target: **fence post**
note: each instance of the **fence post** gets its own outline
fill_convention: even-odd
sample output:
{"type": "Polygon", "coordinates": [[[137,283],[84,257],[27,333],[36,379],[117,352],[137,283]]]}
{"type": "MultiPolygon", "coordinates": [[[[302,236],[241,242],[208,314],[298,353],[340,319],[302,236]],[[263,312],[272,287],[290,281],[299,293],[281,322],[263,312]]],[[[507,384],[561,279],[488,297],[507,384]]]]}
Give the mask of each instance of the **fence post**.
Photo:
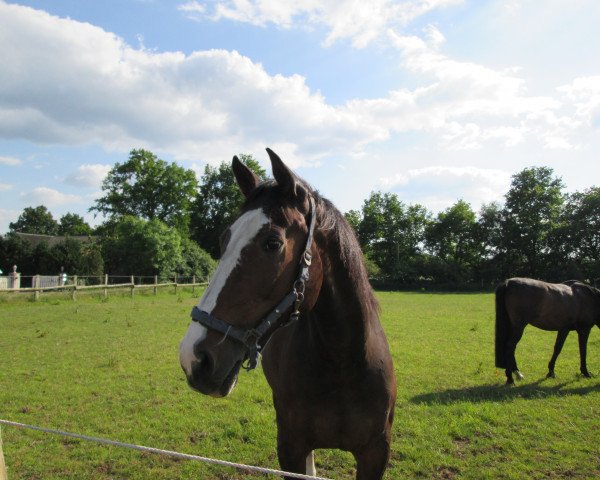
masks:
{"type": "Polygon", "coordinates": [[[11,282],[12,282],[10,287],[8,288],[19,289],[20,287],[20,275],[17,271],[17,267],[18,266],[14,265],[13,270],[10,275],[11,282]]]}
{"type": "MultiPolygon", "coordinates": [[[[104,279],[104,284],[105,286],[108,285],[108,274],[105,274],[104,279]]],[[[108,296],[108,289],[106,288],[104,288],[104,298],[107,298],[108,296]]]]}
{"type": "Polygon", "coordinates": [[[134,289],[135,285],[134,281],[134,277],[135,276],[131,275],[131,296],[133,299],[134,295],[134,289]]]}
{"type": "Polygon", "coordinates": [[[177,274],[175,274],[174,281],[174,293],[177,294],[177,280],[178,282],[177,274]]]}
{"type": "Polygon", "coordinates": [[[72,296],[72,300],[76,300],[76,293],[78,282],[78,277],[77,275],[73,275],[73,285],[72,296]]]}
{"type": "Polygon", "coordinates": [[[40,275],[38,274],[34,276],[33,280],[34,284],[34,288],[36,288],[36,290],[34,292],[34,300],[37,301],[39,300],[40,294],[40,290],[39,290],[41,282],[40,281],[40,275]]]}
{"type": "Polygon", "coordinates": [[[0,480],[7,480],[7,476],[6,467],[4,459],[2,444],[2,428],[0,425],[0,480]]]}
{"type": "Polygon", "coordinates": [[[192,294],[195,294],[195,287],[196,281],[196,277],[194,274],[192,277],[192,294]]]}
{"type": "Polygon", "coordinates": [[[158,283],[158,277],[156,274],[154,277],[154,285],[155,285],[153,289],[154,290],[154,294],[156,297],[157,293],[157,286],[156,286],[158,283]]]}

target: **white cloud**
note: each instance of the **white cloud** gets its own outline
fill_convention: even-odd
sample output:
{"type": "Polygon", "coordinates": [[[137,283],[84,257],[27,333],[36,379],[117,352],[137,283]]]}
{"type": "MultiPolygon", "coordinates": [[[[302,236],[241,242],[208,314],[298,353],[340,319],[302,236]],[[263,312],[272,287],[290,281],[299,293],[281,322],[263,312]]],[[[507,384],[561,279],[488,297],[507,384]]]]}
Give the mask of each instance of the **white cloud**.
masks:
{"type": "Polygon", "coordinates": [[[194,1],[189,1],[185,3],[178,6],[178,10],[185,12],[188,14],[203,14],[206,12],[206,8],[200,2],[192,0],[194,1]]]}
{"type": "Polygon", "coordinates": [[[80,203],[83,199],[77,195],[67,194],[57,191],[57,190],[45,187],[38,187],[29,192],[21,195],[24,200],[33,204],[39,205],[42,204],[51,207],[73,204],[74,203],[80,203]]]}
{"type": "Polygon", "coordinates": [[[189,55],[177,52],[158,53],[129,47],[121,38],[92,25],[55,17],[41,11],[0,2],[0,106],[0,137],[26,139],[34,142],[71,144],[98,143],[107,149],[128,150],[133,145],[142,145],[156,152],[168,152],[179,159],[219,161],[235,146],[237,151],[249,151],[255,145],[286,144],[297,139],[296,154],[306,164],[329,152],[339,152],[381,136],[379,126],[365,126],[353,113],[327,105],[321,94],[311,92],[302,76],[269,75],[262,66],[234,51],[212,50],[195,52],[189,55]]]}
{"type": "Polygon", "coordinates": [[[0,192],[12,190],[13,189],[13,185],[4,183],[0,183],[0,192]]]}
{"type": "Polygon", "coordinates": [[[413,91],[394,92],[386,99],[379,100],[380,114],[386,111],[390,119],[389,128],[401,132],[410,129],[429,131],[437,136],[440,147],[446,150],[466,150],[479,149],[488,144],[508,148],[532,141],[544,149],[578,149],[576,130],[580,129],[584,120],[591,125],[591,119],[600,108],[600,90],[596,77],[576,80],[573,84],[558,89],[555,96],[530,95],[525,80],[516,76],[520,69],[515,67],[500,71],[475,63],[453,60],[438,50],[443,41],[443,36],[434,26],[425,29],[427,41],[415,36],[402,36],[390,30],[389,37],[395,47],[402,53],[404,66],[429,84],[413,91]],[[398,118],[407,117],[411,120],[399,121],[398,118]]]}
{"type": "Polygon", "coordinates": [[[572,101],[575,108],[577,117],[591,126],[600,126],[600,75],[598,76],[582,77],[574,79],[572,83],[568,85],[562,86],[557,89],[558,92],[565,95],[568,100],[572,101]]]}
{"type": "Polygon", "coordinates": [[[506,172],[496,169],[485,169],[469,166],[461,167],[439,166],[431,166],[418,169],[411,169],[404,173],[397,174],[395,177],[390,177],[380,179],[380,184],[389,188],[408,184],[412,179],[425,177],[442,179],[451,178],[469,179],[476,182],[482,182],[490,185],[494,185],[503,187],[508,185],[510,175],[506,172]]]}
{"type": "Polygon", "coordinates": [[[20,159],[14,157],[4,156],[0,156],[0,165],[16,166],[21,164],[22,163],[20,159]]]}
{"type": "Polygon", "coordinates": [[[363,48],[380,37],[390,27],[403,27],[413,20],[435,9],[463,3],[463,0],[407,0],[400,2],[392,0],[371,0],[367,1],[343,0],[223,0],[214,2],[189,1],[177,7],[193,20],[209,19],[214,21],[227,20],[247,23],[258,26],[273,24],[281,28],[311,28],[315,26],[324,26],[328,31],[323,44],[330,45],[339,40],[349,39],[355,48],[363,48]]]}
{"type": "Polygon", "coordinates": [[[0,208],[0,225],[7,225],[3,230],[0,230],[0,232],[6,231],[10,222],[14,222],[20,214],[18,210],[4,209],[0,208]]]}
{"type": "Polygon", "coordinates": [[[76,171],[70,174],[66,179],[66,183],[76,186],[99,188],[101,185],[103,180],[106,176],[111,168],[111,166],[102,164],[85,164],[78,167],[76,171]]]}
{"type": "Polygon", "coordinates": [[[476,208],[481,204],[502,200],[503,195],[507,192],[510,185],[510,173],[499,169],[489,169],[470,166],[463,167],[441,166],[431,166],[418,169],[411,169],[405,172],[400,172],[393,176],[379,179],[379,187],[397,192],[401,198],[410,198],[412,203],[420,203],[435,211],[448,207],[459,199],[463,199],[476,208]]]}
{"type": "MultiPolygon", "coordinates": [[[[405,24],[431,10],[458,3],[454,0],[397,2],[382,0],[369,3],[369,13],[361,16],[365,2],[217,2],[215,8],[204,2],[188,2],[180,7],[184,13],[211,15],[246,15],[246,21],[275,23],[282,27],[295,25],[300,21],[328,26],[327,43],[344,37],[365,45],[382,32],[401,56],[400,63],[418,84],[413,88],[397,88],[377,98],[352,99],[341,105],[331,106],[321,94],[310,89],[302,75],[269,75],[262,65],[234,51],[158,52],[129,46],[120,38],[93,25],[56,17],[35,9],[0,2],[0,138],[29,140],[37,143],[98,144],[109,150],[127,151],[138,144],[158,153],[167,152],[180,160],[216,163],[229,158],[233,150],[264,156],[264,146],[271,146],[295,166],[317,165],[326,157],[360,158],[368,145],[413,132],[426,134],[428,143],[444,151],[480,149],[488,144],[500,150],[530,144],[548,149],[576,149],[588,142],[600,120],[600,99],[597,77],[580,78],[548,95],[531,94],[517,67],[500,70],[472,62],[458,61],[444,53],[445,36],[437,26],[426,26],[421,37],[400,35],[388,27],[405,24]]],[[[99,185],[102,167],[86,165],[65,180],[72,184],[99,185]]]]}
{"type": "Polygon", "coordinates": [[[442,45],[446,40],[446,39],[440,30],[436,26],[429,24],[424,30],[424,32],[431,45],[436,48],[442,45]]]}

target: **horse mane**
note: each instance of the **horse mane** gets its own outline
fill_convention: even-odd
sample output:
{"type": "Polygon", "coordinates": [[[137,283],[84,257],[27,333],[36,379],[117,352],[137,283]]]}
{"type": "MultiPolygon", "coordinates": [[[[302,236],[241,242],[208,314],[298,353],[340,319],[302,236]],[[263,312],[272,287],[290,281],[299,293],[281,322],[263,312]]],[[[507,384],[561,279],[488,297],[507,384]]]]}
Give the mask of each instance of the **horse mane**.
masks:
{"type": "Polygon", "coordinates": [[[592,286],[585,282],[576,280],[571,280],[563,283],[567,283],[565,284],[572,286],[570,287],[576,286],[579,288],[583,289],[589,293],[594,297],[600,300],[600,289],[596,288],[597,287],[592,286]]]}
{"type": "Polygon", "coordinates": [[[339,251],[339,259],[346,270],[356,290],[359,297],[370,311],[379,312],[379,305],[374,295],[369,281],[362,251],[354,230],[347,221],[343,214],[328,200],[320,196],[317,192],[312,192],[317,203],[318,221],[317,228],[325,237],[339,251]]]}
{"type": "MultiPolygon", "coordinates": [[[[358,297],[362,304],[371,312],[379,312],[379,306],[369,281],[362,251],[354,230],[343,215],[331,201],[323,197],[305,181],[297,177],[298,184],[302,186],[315,201],[317,216],[317,222],[314,233],[320,233],[339,255],[338,259],[344,269],[348,272],[348,276],[354,286],[358,297]]],[[[244,206],[254,202],[258,198],[270,190],[277,188],[277,183],[273,180],[267,180],[260,183],[250,194],[246,200],[244,206]]]]}

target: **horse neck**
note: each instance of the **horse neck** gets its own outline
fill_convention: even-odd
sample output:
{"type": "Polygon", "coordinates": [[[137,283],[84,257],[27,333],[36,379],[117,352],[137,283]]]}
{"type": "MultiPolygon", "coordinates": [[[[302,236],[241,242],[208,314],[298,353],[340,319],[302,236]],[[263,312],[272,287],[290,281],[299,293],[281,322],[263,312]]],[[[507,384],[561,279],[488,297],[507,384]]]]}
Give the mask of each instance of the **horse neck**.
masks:
{"type": "MultiPolygon", "coordinates": [[[[323,268],[323,281],[319,296],[312,312],[317,336],[317,341],[335,354],[336,358],[349,360],[366,354],[368,336],[371,330],[378,327],[378,307],[370,286],[362,263],[349,270],[338,251],[332,254],[322,256],[323,268]],[[366,278],[355,278],[363,274],[366,278]]],[[[362,262],[362,258],[352,258],[352,262],[362,262]]]]}

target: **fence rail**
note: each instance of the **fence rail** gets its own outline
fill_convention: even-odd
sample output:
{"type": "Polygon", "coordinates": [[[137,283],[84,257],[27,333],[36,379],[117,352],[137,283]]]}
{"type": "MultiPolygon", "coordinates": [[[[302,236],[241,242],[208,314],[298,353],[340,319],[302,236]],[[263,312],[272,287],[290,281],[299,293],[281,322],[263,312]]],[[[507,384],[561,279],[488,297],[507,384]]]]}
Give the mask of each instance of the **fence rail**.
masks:
{"type": "MultiPolygon", "coordinates": [[[[0,425],[4,425],[24,429],[34,430],[46,433],[78,439],[101,444],[114,446],[151,453],[182,459],[196,461],[228,467],[235,468],[242,471],[260,473],[281,476],[283,475],[289,478],[294,478],[312,480],[332,480],[327,478],[289,472],[273,469],[231,462],[172,451],[115,441],[107,439],[99,438],[68,432],[36,426],[0,419],[0,425]]],[[[2,453],[2,439],[0,434],[0,468],[0,480],[6,480],[6,471],[2,472],[1,468],[5,465],[2,453]]]]}

